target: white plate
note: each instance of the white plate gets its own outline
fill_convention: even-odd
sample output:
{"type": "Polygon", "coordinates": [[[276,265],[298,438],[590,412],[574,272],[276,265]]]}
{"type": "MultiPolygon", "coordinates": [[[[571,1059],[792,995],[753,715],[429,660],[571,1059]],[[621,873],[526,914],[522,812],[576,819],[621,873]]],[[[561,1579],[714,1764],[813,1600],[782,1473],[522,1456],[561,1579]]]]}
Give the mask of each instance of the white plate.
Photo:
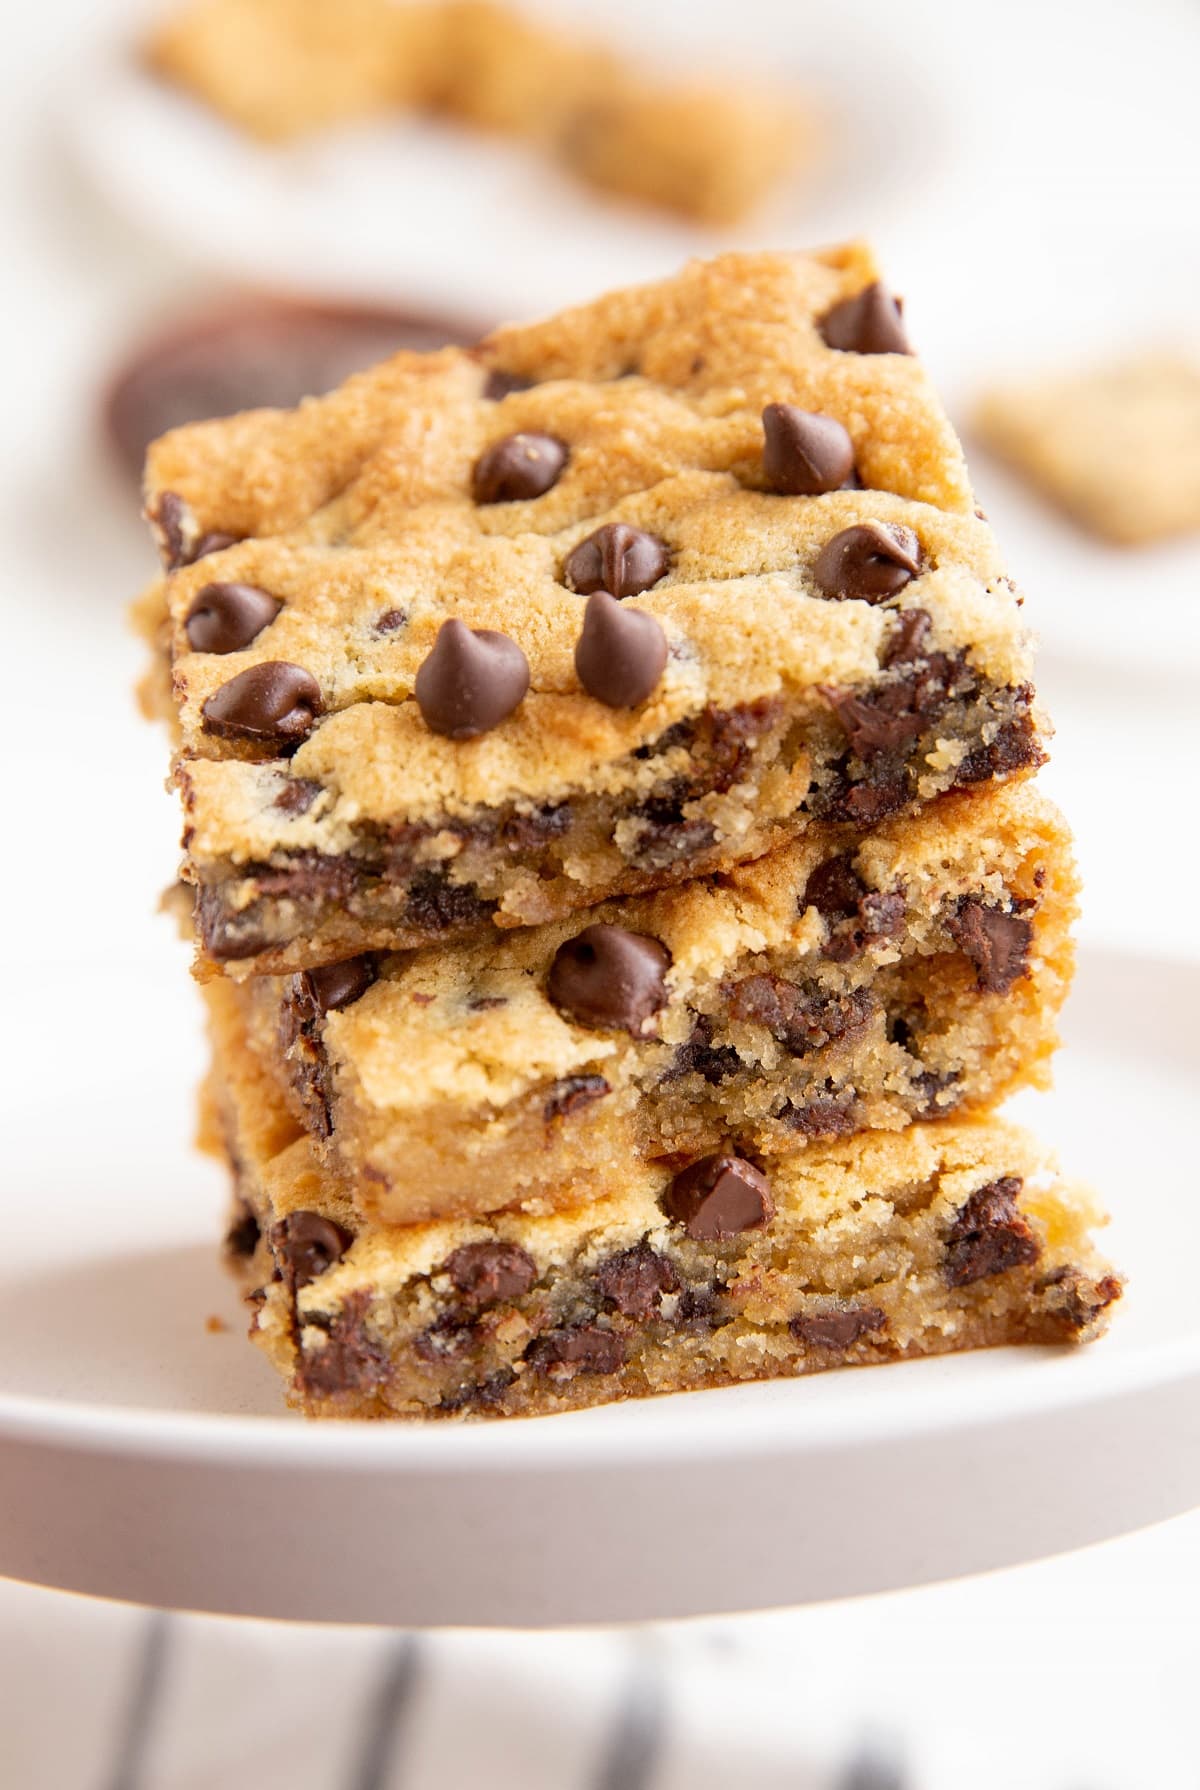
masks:
{"type": "MultiPolygon", "coordinates": [[[[818,242],[844,235],[848,217],[864,230],[904,191],[916,188],[941,147],[941,112],[919,70],[869,49],[825,17],[817,46],[791,28],[782,55],[770,8],[751,7],[741,39],[743,55],[787,81],[790,64],[800,63],[799,99],[822,113],[821,149],[743,229],[719,232],[693,227],[664,212],[597,195],[531,148],[497,137],[403,115],[273,148],[257,144],[182,93],[144,74],[123,44],[88,62],[66,94],[63,115],[82,168],[116,209],[189,260],[266,287],[316,296],[405,306],[477,324],[538,315],[617,285],[673,272],[689,257],[732,246],[818,242]],[[910,123],[897,140],[892,103],[898,77],[906,81],[910,123]]],[[[710,51],[709,65],[726,66],[728,45],[710,51]]]]}
{"type": "Polygon", "coordinates": [[[1200,967],[1085,952],[1056,1094],[1019,1103],[1078,1170],[1098,1181],[1115,1213],[1109,1247],[1132,1284],[1109,1338],[1084,1351],[1009,1350],[683,1396],[507,1425],[309,1425],[283,1414],[275,1376],[241,1335],[242,1317],[213,1257],[223,1197],[220,1177],[186,1151],[189,1087],[203,1055],[184,977],[117,967],[80,974],[71,1010],[95,1017],[65,1030],[43,975],[6,974],[6,1025],[23,1046],[18,1109],[7,1123],[9,1204],[0,1276],[0,1574],[117,1598],[263,1616],[411,1624],[528,1625],[655,1618],[789,1604],[885,1589],[1008,1564],[1096,1541],[1200,1503],[1200,1315],[1192,1278],[1200,1242],[1193,1150],[1200,967]],[[207,1315],[223,1314],[231,1330],[211,1334],[207,1315]],[[121,1048],[103,1047],[115,1018],[121,1048]],[[69,1121],[55,1102],[70,1089],[69,1121]]]}

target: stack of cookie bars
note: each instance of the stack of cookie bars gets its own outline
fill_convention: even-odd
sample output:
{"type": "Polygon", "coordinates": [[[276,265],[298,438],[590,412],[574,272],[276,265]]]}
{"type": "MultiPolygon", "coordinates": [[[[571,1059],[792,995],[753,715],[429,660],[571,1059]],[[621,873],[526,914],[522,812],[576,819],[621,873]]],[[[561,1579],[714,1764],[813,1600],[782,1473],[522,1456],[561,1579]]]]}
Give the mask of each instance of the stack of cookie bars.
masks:
{"type": "Polygon", "coordinates": [[[975,506],[961,452],[866,249],[728,256],[529,327],[505,327],[474,349],[400,355],[321,400],[175,431],[150,450],[146,502],[167,569],[142,606],[157,652],[148,696],[174,725],[188,887],[213,1046],[202,1136],[229,1161],[236,1191],[226,1250],[250,1300],[251,1330],[306,1413],[371,1417],[514,1414],[988,1344],[1089,1340],[1121,1289],[1088,1237],[1100,1214],[1032,1140],[991,1110],[1015,1086],[1043,1083],[1071,970],[1076,884],[1065,825],[1030,780],[1045,754],[1019,600],[975,506]]]}

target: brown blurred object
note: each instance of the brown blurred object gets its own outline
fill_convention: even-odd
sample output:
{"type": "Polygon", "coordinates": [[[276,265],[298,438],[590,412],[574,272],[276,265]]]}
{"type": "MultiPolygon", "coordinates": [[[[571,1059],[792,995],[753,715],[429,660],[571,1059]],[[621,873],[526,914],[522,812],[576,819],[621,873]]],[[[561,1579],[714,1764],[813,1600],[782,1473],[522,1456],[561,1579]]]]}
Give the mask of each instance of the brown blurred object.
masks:
{"type": "Polygon", "coordinates": [[[732,78],[667,80],[607,47],[539,23],[490,0],[189,0],[151,34],[142,51],[150,69],[193,94],[240,129],[266,142],[285,142],[333,124],[407,107],[533,142],[591,185],[669,209],[709,224],[734,223],[754,208],[774,183],[801,160],[814,134],[801,106],[782,92],[732,78]]]}
{"type": "Polygon", "coordinates": [[[325,394],[349,376],[404,348],[425,352],[445,345],[470,343],[486,332],[486,322],[477,330],[457,323],[382,309],[310,305],[281,299],[247,296],[222,301],[160,330],[132,352],[108,385],[101,408],[105,430],[126,472],[140,481],[146,447],[172,427],[258,407],[291,408],[304,397],[325,394]]]}
{"type": "Polygon", "coordinates": [[[987,392],[976,408],[975,425],[981,440],[1090,532],[1118,545],[1142,545],[1170,536],[1200,531],[1200,364],[1179,354],[1156,351],[1078,371],[1045,375],[987,392]]]}

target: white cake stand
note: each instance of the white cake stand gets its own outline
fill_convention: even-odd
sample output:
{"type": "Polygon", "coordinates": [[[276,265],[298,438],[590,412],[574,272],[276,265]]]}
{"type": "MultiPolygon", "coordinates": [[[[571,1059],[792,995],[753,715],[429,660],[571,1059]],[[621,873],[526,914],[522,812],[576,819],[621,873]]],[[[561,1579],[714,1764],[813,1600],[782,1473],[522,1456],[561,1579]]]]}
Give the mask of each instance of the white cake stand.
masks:
{"type": "Polygon", "coordinates": [[[73,1011],[122,1015],[128,1034],[106,1054],[84,1027],[65,1036],[47,1021],[44,980],[9,976],[9,1036],[23,1038],[27,1095],[9,1127],[9,1202],[0,1280],[0,1574],[108,1597],[218,1612],[401,1625],[540,1625],[661,1618],[779,1606],[882,1590],[1027,1561],[1166,1518],[1200,1502],[1200,1318],[1193,1281],[1200,1231],[1193,1165],[1200,967],[1085,952],[1056,1094],[1017,1103],[1078,1169],[1099,1182],[1114,1212],[1110,1250],[1132,1283],[1110,1338],[1084,1351],[1008,1350],[632,1404],[554,1418],[490,1425],[312,1425],[282,1415],[276,1378],[242,1337],[243,1318],[213,1259],[223,1195],[216,1174],[186,1152],[187,1088],[202,1052],[179,972],[96,972],[72,993],[73,1011]],[[38,1088],[77,1089],[70,1124],[38,1088]]]}

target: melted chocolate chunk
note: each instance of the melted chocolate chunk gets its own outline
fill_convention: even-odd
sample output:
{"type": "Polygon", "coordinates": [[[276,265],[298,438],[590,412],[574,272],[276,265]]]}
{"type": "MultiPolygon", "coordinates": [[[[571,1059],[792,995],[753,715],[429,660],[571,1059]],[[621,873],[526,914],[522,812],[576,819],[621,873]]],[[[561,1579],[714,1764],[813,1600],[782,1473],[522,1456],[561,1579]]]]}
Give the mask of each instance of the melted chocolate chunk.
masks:
{"type": "Polygon", "coordinates": [[[555,437],[534,433],[516,433],[493,443],[480,457],[473,468],[472,489],[475,502],[480,505],[533,499],[542,495],[556,484],[567,464],[569,451],[565,443],[555,437]]]}
{"type": "Polygon", "coordinates": [[[669,568],[669,554],[665,544],[657,536],[622,523],[604,525],[580,542],[566,559],[563,569],[564,580],[572,590],[584,595],[603,589],[619,600],[643,592],[660,580],[669,568]]]}
{"type": "Polygon", "coordinates": [[[452,1310],[441,1314],[422,1331],[414,1335],[412,1347],[418,1359],[430,1366],[460,1359],[474,1348],[478,1335],[476,1325],[460,1311],[452,1310]]]}
{"type": "Polygon", "coordinates": [[[794,1317],[789,1324],[790,1333],[799,1341],[809,1346],[838,1351],[846,1350],[863,1336],[886,1328],[886,1315],[876,1306],[847,1307],[794,1317]]]}
{"type": "Polygon", "coordinates": [[[978,1189],[958,1211],[947,1235],[944,1276],[951,1287],[964,1286],[1039,1260],[1040,1247],[1030,1225],[1016,1204],[1023,1184],[1018,1177],[1002,1177],[978,1189]]]}
{"type": "Polygon", "coordinates": [[[536,850],[550,839],[564,836],[571,829],[572,815],[569,803],[544,805],[530,813],[513,812],[501,825],[498,837],[506,849],[513,853],[536,850]]]}
{"type": "Polygon", "coordinates": [[[718,1154],[698,1160],[675,1177],[661,1200],[667,1215],[684,1226],[689,1236],[702,1242],[725,1239],[769,1224],[775,1210],[767,1178],[752,1164],[732,1154],[718,1154]]]}
{"type": "Polygon", "coordinates": [[[237,1259],[248,1259],[254,1255],[261,1237],[261,1228],[257,1218],[250,1207],[244,1200],[239,1200],[236,1214],[227,1230],[225,1238],[225,1249],[230,1256],[237,1259]]]}
{"type": "Polygon", "coordinates": [[[912,354],[903,323],[899,301],[892,296],[881,282],[876,281],[830,308],[818,321],[818,330],[828,347],[838,350],[867,354],[889,353],[912,354]]]}
{"type": "Polygon", "coordinates": [[[222,655],[248,648],[276,618],[284,606],[282,601],[257,586],[236,582],[220,582],[206,585],[197,593],[186,614],[184,626],[189,644],[194,651],[222,655]]]}
{"type": "Polygon", "coordinates": [[[273,1227],[270,1238],[272,1249],[284,1280],[293,1291],[308,1285],[341,1259],[353,1240],[352,1234],[339,1224],[314,1211],[292,1211],[273,1227]]]}
{"type": "Polygon", "coordinates": [[[730,1045],[714,1046],[712,1042],[712,1020],[702,1014],[697,1020],[691,1036],[677,1048],[673,1063],[662,1079],[671,1080],[690,1073],[698,1073],[710,1086],[716,1086],[741,1070],[742,1064],[737,1050],[730,1045]]]}
{"type": "Polygon", "coordinates": [[[813,579],[822,596],[832,600],[859,599],[876,605],[895,595],[921,571],[920,542],[913,531],[902,525],[870,521],[849,527],[835,535],[824,545],[813,566],[813,579]]]}
{"type": "Polygon", "coordinates": [[[563,1325],[536,1338],[526,1348],[524,1358],[536,1372],[555,1382],[569,1382],[580,1374],[606,1375],[618,1372],[625,1362],[625,1347],[621,1337],[612,1331],[590,1324],[563,1325]]]}
{"type": "Polygon", "coordinates": [[[596,1283],[601,1295],[626,1317],[642,1320],[657,1316],[663,1296],[680,1291],[680,1277],[670,1260],[653,1249],[646,1240],[610,1257],[599,1265],[596,1274],[596,1283]]]}
{"type": "Polygon", "coordinates": [[[512,1369],[503,1368],[497,1370],[480,1382],[469,1384],[445,1395],[439,1402],[438,1410],[447,1414],[453,1414],[467,1410],[494,1410],[503,1403],[505,1395],[513,1384],[516,1376],[512,1369]]]}
{"type": "Polygon", "coordinates": [[[671,961],[670,954],[658,940],[611,924],[593,924],[558,947],[547,981],[547,994],[552,1003],[578,1024],[603,1029],[623,1029],[635,1036],[645,1036],[654,1016],[668,1001],[664,978],[671,961]]]}
{"type": "Polygon", "coordinates": [[[248,667],[220,687],[202,705],[203,730],[224,738],[265,744],[281,752],[299,745],[310,733],[323,708],[320,686],[306,669],[285,661],[265,661],[248,667]]]}
{"type": "Polygon", "coordinates": [[[906,913],[905,897],[899,891],[879,892],[868,889],[858,878],[849,855],[827,860],[810,874],[801,902],[801,912],[812,904],[830,924],[823,955],[836,962],[850,961],[876,942],[896,936],[902,930],[906,913]]]}
{"type": "Polygon", "coordinates": [[[881,660],[882,665],[886,668],[928,657],[927,641],[932,627],[932,618],[926,610],[919,608],[908,608],[896,613],[881,660]]]}
{"type": "Polygon", "coordinates": [[[537,1277],[536,1263],[526,1250],[513,1243],[484,1241],[460,1246],[448,1258],[443,1267],[457,1290],[475,1307],[482,1307],[501,1300],[519,1298],[530,1291],[537,1277]]]}
{"type": "Polygon", "coordinates": [[[817,495],[840,489],[854,471],[854,446],[845,426],[830,416],[807,412],[792,404],[771,403],[761,412],[764,432],[763,471],[770,490],[782,495],[817,495]]]}
{"type": "Polygon", "coordinates": [[[692,858],[709,849],[716,838],[714,825],[699,817],[685,817],[680,800],[665,794],[648,798],[631,811],[639,821],[635,842],[628,854],[630,861],[643,869],[664,869],[684,858],[692,858]]]}
{"type": "Polygon", "coordinates": [[[317,781],[301,778],[289,778],[274,799],[273,807],[291,816],[297,816],[307,812],[322,791],[322,785],[317,781]]]}
{"type": "Polygon", "coordinates": [[[966,786],[1008,776],[1022,769],[1035,768],[1045,763],[1047,756],[1038,739],[1034,719],[1027,709],[1033,695],[1030,687],[1024,686],[1015,693],[1019,711],[1002,723],[991,743],[974,746],[959,765],[955,777],[955,785],[966,786]]]}
{"type": "Polygon", "coordinates": [[[596,590],[587,599],[583,624],[574,655],[576,672],[585,691],[610,708],[631,709],[640,706],[656,688],[668,661],[667,638],[657,618],[645,611],[624,607],[619,599],[603,590],[596,590]]]}
{"type": "Polygon", "coordinates": [[[816,1095],[799,1105],[789,1101],[781,1108],[778,1117],[787,1128],[800,1133],[811,1140],[847,1136],[856,1132],[859,1123],[857,1096],[853,1087],[834,1092],[831,1087],[827,1092],[816,1095]]]}
{"type": "Polygon", "coordinates": [[[707,1285],[693,1285],[685,1287],[677,1300],[673,1321],[675,1328],[698,1333],[718,1329],[725,1320],[721,1302],[722,1287],[715,1281],[707,1285]]]}
{"type": "Polygon", "coordinates": [[[543,1117],[547,1123],[573,1116],[608,1094],[611,1090],[605,1078],[595,1073],[564,1078],[553,1084],[547,1096],[543,1109],[543,1117]]]}
{"type": "Polygon", "coordinates": [[[529,689],[529,663],[519,646],[507,636],[494,630],[472,630],[456,618],[443,622],[433,648],[417,671],[413,692],[425,723],[433,731],[454,740],[469,740],[495,727],[516,709],[529,689]]]}
{"type": "Polygon", "coordinates": [[[410,924],[431,935],[481,922],[491,913],[495,903],[480,896],[473,887],[452,883],[441,872],[429,871],[416,878],[408,890],[405,916],[410,924]]]}
{"type": "Polygon", "coordinates": [[[349,1295],[336,1315],[321,1322],[321,1314],[304,1314],[303,1325],[325,1330],[324,1346],[305,1346],[296,1373],[297,1388],[304,1394],[312,1396],[331,1396],[343,1391],[366,1392],[381,1386],[389,1377],[389,1366],[385,1347],[368,1331],[366,1319],[372,1297],[371,1288],[362,1288],[349,1295]]]}
{"type": "Polygon", "coordinates": [[[1028,920],[985,902],[977,895],[959,898],[956,910],[945,922],[948,934],[974,965],[977,973],[977,987],[980,992],[1007,994],[1015,982],[1027,973],[1029,952],[1033,938],[1033,926],[1028,920]]]}
{"type": "Polygon", "coordinates": [[[377,635],[384,636],[398,631],[405,626],[408,618],[407,613],[403,608],[390,608],[379,615],[374,624],[374,631],[377,635]]]}
{"type": "Polygon", "coordinates": [[[764,1026],[790,1054],[799,1056],[841,1041],[857,1041],[868,1027],[880,1004],[868,990],[860,989],[841,994],[827,994],[819,989],[808,991],[777,976],[761,974],[747,978],[726,989],[730,1014],[736,1019],[764,1026]]]}
{"type": "Polygon", "coordinates": [[[903,686],[892,686],[881,690],[875,700],[864,699],[850,690],[841,690],[821,685],[819,690],[836,714],[852,751],[864,760],[877,752],[899,753],[921,734],[925,725],[925,716],[905,706],[906,691],[903,686]]]}
{"type": "Polygon", "coordinates": [[[1095,1282],[1082,1274],[1078,1268],[1067,1266],[1055,1270],[1038,1281],[1034,1290],[1039,1294],[1055,1289],[1054,1307],[1063,1320],[1069,1333],[1075,1334],[1090,1327],[1104,1310],[1122,1296],[1123,1284],[1120,1278],[1110,1274],[1095,1282]]]}

